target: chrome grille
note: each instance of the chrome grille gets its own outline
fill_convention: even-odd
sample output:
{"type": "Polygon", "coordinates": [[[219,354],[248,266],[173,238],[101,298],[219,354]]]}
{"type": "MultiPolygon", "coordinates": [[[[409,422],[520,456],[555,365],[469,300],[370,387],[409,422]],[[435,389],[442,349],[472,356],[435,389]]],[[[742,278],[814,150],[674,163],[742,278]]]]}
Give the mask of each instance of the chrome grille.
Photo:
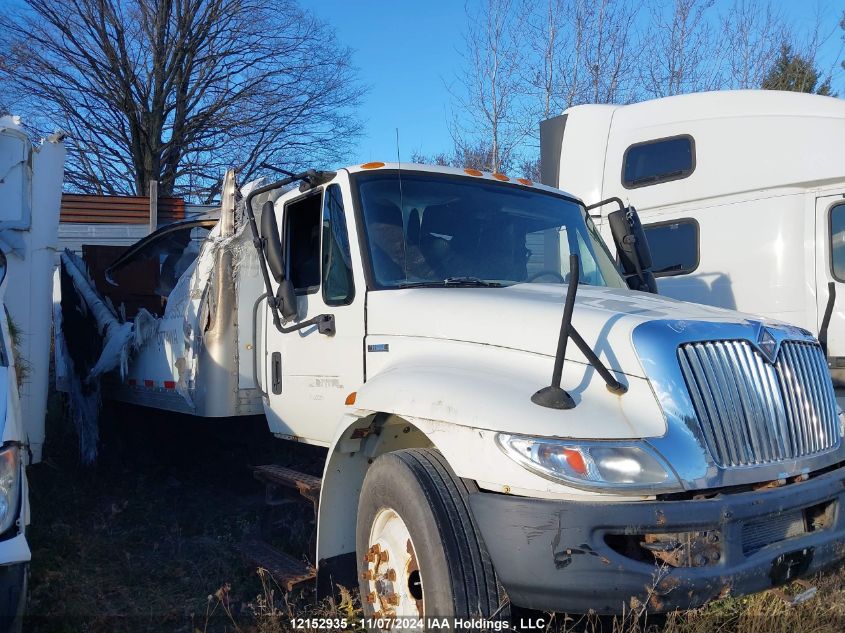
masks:
{"type": "Polygon", "coordinates": [[[753,465],[797,458],[825,451],[839,443],[839,429],[834,394],[824,355],[819,345],[795,341],[786,341],[782,344],[775,364],[770,364],[756,348],[746,341],[713,341],[679,346],[678,355],[681,369],[690,393],[706,443],[715,461],[725,467],[753,465]]]}

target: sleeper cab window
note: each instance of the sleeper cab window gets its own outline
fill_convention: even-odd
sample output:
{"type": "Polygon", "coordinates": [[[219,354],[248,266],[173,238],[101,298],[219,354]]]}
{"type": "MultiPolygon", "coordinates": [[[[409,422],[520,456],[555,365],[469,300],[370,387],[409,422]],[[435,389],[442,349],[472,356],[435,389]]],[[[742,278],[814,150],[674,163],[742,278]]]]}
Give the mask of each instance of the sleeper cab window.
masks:
{"type": "Polygon", "coordinates": [[[332,184],[326,190],[324,195],[322,229],[322,276],[323,298],[326,305],[332,306],[349,305],[354,297],[354,286],[349,239],[340,185],[332,184]]]}
{"type": "Polygon", "coordinates": [[[695,168],[695,144],[693,138],[687,134],[632,144],[626,151],[623,158],[622,183],[627,190],[685,178],[692,174],[695,168]]]}
{"type": "Polygon", "coordinates": [[[845,282],[845,203],[841,203],[832,207],[830,213],[831,264],[832,273],[834,278],[841,282],[845,282]]]}
{"type": "Polygon", "coordinates": [[[645,225],[644,229],[652,257],[652,271],[656,277],[662,277],[687,274],[697,269],[699,262],[699,223],[693,219],[678,219],[645,225]]]}

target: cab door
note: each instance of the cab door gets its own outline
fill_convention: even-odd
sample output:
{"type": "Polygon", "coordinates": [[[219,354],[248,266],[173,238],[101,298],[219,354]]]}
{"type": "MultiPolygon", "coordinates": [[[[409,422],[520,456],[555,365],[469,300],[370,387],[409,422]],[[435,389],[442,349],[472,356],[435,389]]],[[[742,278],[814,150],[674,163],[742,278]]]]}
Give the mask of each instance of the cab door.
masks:
{"type": "Polygon", "coordinates": [[[816,197],[816,279],[817,327],[821,329],[829,296],[829,284],[833,283],[835,299],[827,331],[828,357],[834,384],[839,394],[845,395],[845,194],[816,197]]]}
{"type": "Polygon", "coordinates": [[[319,315],[330,314],[334,317],[335,335],[320,334],[316,325],[284,334],[275,328],[269,315],[265,315],[267,343],[263,385],[268,397],[267,415],[271,431],[277,434],[326,446],[333,440],[336,426],[346,407],[345,398],[363,382],[364,308],[365,291],[356,241],[348,238],[356,235],[347,181],[342,180],[285,202],[281,209],[275,208],[284,248],[287,277],[293,282],[298,304],[298,314],[284,325],[289,327],[319,315]]]}

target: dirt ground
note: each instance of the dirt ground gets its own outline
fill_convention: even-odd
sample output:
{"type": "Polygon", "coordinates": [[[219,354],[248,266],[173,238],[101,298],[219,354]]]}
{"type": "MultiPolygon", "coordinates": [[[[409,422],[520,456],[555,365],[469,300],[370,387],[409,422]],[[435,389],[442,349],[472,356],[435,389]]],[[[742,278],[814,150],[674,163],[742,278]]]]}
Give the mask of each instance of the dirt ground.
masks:
{"type": "MultiPolygon", "coordinates": [[[[33,554],[30,583],[30,601],[24,630],[41,633],[92,631],[233,631],[232,619],[243,627],[253,620],[254,602],[263,589],[255,570],[240,557],[234,545],[256,531],[263,502],[263,488],[252,476],[250,465],[275,462],[320,474],[321,449],[285,443],[270,436],[264,418],[209,421],[122,405],[105,405],[101,425],[101,451],[96,466],[80,466],[74,429],[62,419],[57,395],[51,403],[44,462],[28,469],[32,519],[28,535],[33,554]]],[[[310,526],[304,518],[297,531],[307,533],[310,526]]]]}

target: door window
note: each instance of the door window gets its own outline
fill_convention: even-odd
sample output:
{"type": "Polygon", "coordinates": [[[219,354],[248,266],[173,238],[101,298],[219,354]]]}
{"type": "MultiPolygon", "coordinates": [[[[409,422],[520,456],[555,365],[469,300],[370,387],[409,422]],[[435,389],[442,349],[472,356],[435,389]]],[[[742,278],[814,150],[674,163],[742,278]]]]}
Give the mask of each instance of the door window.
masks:
{"type": "Polygon", "coordinates": [[[833,207],[830,212],[831,265],[833,277],[839,281],[845,281],[845,203],[841,203],[833,207]]]}
{"type": "Polygon", "coordinates": [[[693,219],[680,219],[667,222],[661,222],[643,226],[652,257],[652,271],[656,277],[688,274],[697,269],[699,261],[699,226],[697,221],[693,219]]]}
{"type": "Polygon", "coordinates": [[[326,304],[333,306],[350,304],[354,297],[354,287],[349,240],[348,235],[341,191],[336,183],[326,189],[323,206],[322,247],[322,269],[323,297],[326,304]]]}
{"type": "Polygon", "coordinates": [[[287,204],[285,208],[285,248],[288,276],[297,294],[309,294],[317,291],[320,284],[320,237],[321,215],[321,197],[318,192],[287,204]]]}

